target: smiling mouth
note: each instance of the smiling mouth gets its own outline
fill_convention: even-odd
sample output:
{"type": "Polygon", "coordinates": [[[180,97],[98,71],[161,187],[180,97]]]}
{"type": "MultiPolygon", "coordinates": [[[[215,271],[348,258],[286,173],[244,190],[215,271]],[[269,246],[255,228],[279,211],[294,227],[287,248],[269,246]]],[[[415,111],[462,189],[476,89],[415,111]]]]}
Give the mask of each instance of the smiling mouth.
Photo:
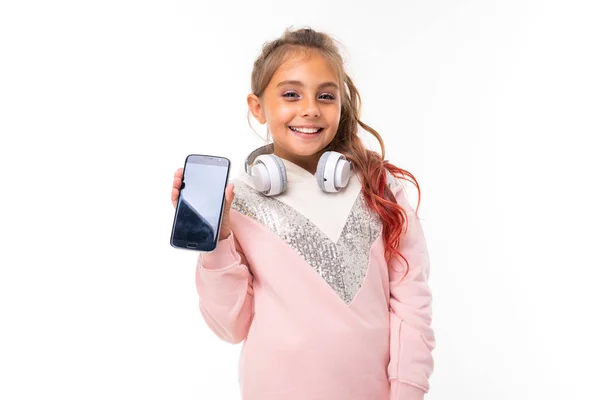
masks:
{"type": "Polygon", "coordinates": [[[325,128],[303,128],[287,127],[291,130],[296,133],[304,134],[308,135],[321,133],[324,129],[325,128]]]}

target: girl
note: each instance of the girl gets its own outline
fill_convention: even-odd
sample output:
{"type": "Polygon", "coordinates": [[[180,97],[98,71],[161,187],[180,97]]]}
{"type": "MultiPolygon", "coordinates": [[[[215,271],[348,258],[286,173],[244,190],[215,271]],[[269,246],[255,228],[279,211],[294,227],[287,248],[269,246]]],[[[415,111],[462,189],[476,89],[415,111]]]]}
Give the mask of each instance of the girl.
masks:
{"type": "MultiPolygon", "coordinates": [[[[199,253],[196,282],[202,316],[215,335],[231,343],[243,342],[239,368],[241,393],[244,400],[423,400],[433,368],[434,335],[431,326],[431,293],[428,286],[429,258],[422,228],[398,178],[410,177],[420,193],[419,185],[410,173],[383,160],[384,145],[377,132],[359,120],[360,96],[344,67],[333,38],[311,29],[287,30],[280,39],[267,43],[255,63],[251,78],[252,92],[247,98],[250,113],[262,124],[266,124],[274,142],[250,154],[243,173],[226,190],[226,203],[218,246],[212,253],[199,253]],[[365,148],[358,135],[358,125],[375,136],[382,146],[382,156],[365,148]]],[[[172,202],[176,204],[183,175],[178,169],[173,183],[172,202]]]]}

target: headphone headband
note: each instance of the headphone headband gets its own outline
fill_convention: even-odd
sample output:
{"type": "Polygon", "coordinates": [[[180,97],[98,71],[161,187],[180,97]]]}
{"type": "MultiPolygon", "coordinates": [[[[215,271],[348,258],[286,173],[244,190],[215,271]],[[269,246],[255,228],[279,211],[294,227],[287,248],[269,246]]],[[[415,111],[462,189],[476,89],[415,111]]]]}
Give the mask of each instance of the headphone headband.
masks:
{"type": "Polygon", "coordinates": [[[245,161],[245,169],[246,173],[250,174],[251,172],[251,166],[254,161],[259,155],[266,154],[272,154],[273,152],[274,147],[272,143],[267,145],[266,145],[259,148],[250,153],[247,157],[245,161]]]}
{"type": "MultiPolygon", "coordinates": [[[[256,158],[260,155],[265,154],[273,154],[274,150],[274,144],[270,143],[259,148],[253,151],[246,157],[244,166],[246,173],[251,174],[251,166],[256,158]]],[[[349,162],[351,170],[354,166],[352,162],[349,162]]]]}
{"type": "MultiPolygon", "coordinates": [[[[244,167],[247,174],[251,176],[256,189],[269,196],[276,195],[285,191],[287,182],[287,175],[285,166],[281,158],[277,157],[274,153],[274,144],[273,143],[260,147],[253,151],[246,157],[244,167]]],[[[348,161],[343,154],[335,151],[325,151],[320,157],[317,167],[316,176],[317,182],[322,191],[331,193],[337,192],[348,184],[353,167],[352,162],[348,161]]]]}

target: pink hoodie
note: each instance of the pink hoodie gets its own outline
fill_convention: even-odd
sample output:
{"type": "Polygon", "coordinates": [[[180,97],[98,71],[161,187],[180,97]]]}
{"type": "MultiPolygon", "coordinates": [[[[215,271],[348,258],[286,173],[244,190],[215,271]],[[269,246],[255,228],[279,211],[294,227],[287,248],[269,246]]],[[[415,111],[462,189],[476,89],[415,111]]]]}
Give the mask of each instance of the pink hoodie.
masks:
{"type": "Polygon", "coordinates": [[[239,364],[240,386],[243,400],[422,400],[429,387],[429,378],[433,370],[432,351],[436,343],[431,325],[431,293],[428,285],[429,259],[422,227],[406,197],[402,184],[388,174],[388,180],[398,203],[408,212],[408,233],[401,238],[400,252],[410,263],[409,273],[403,280],[406,264],[396,260],[388,266],[384,258],[380,219],[366,205],[358,178],[354,175],[348,186],[339,193],[325,194],[318,187],[315,176],[284,159],[288,178],[288,190],[277,197],[266,197],[254,189],[248,177],[242,174],[235,183],[235,199],[230,213],[232,234],[209,253],[200,253],[196,275],[196,285],[200,300],[200,310],[209,327],[223,340],[233,343],[244,341],[239,364]]]}

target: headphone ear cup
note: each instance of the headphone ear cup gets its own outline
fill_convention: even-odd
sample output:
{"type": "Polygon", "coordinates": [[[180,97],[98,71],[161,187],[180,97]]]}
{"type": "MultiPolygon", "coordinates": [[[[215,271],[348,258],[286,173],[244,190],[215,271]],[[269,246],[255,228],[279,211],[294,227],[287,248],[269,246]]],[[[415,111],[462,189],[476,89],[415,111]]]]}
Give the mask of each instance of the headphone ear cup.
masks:
{"type": "Polygon", "coordinates": [[[287,186],[287,178],[285,166],[279,157],[271,154],[265,154],[257,157],[252,168],[252,177],[257,189],[267,196],[275,196],[285,191],[287,186]]]}
{"type": "Polygon", "coordinates": [[[317,167],[317,182],[321,190],[330,193],[338,192],[343,187],[347,186],[350,176],[351,164],[342,153],[332,151],[327,151],[321,156],[317,167]]]}
{"type": "Polygon", "coordinates": [[[279,177],[281,188],[280,192],[276,194],[282,193],[286,190],[287,186],[287,176],[286,169],[284,164],[280,158],[274,155],[270,155],[274,160],[277,164],[279,173],[279,177]]]}
{"type": "Polygon", "coordinates": [[[326,191],[325,184],[325,167],[328,159],[331,153],[331,151],[326,151],[328,152],[323,153],[320,158],[318,163],[316,176],[317,178],[317,183],[321,190],[326,191]]]}

